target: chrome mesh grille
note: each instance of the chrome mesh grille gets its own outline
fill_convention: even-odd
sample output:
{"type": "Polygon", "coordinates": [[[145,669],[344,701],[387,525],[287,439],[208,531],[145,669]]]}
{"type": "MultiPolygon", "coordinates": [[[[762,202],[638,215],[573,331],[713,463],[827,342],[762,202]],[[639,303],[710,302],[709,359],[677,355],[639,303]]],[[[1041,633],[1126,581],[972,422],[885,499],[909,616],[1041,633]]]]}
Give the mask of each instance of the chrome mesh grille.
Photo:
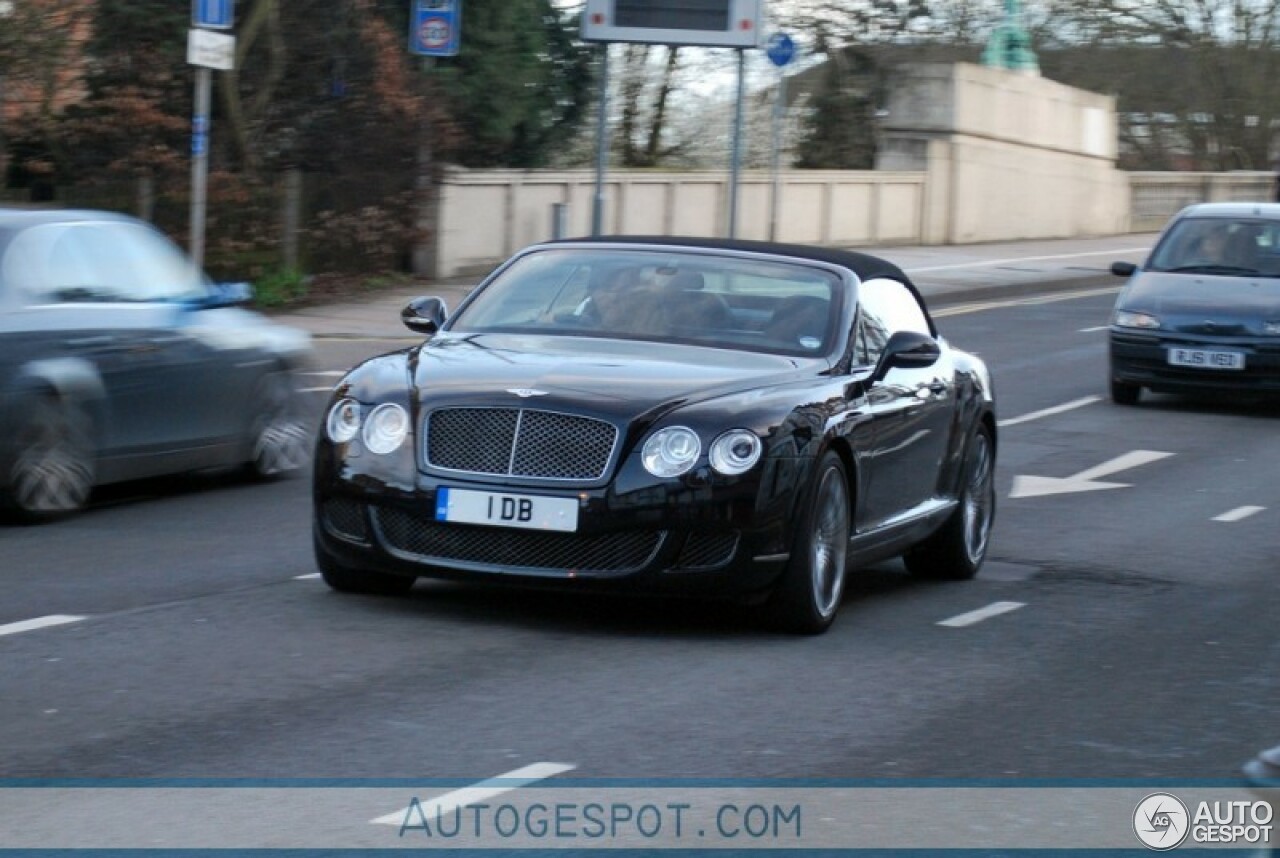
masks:
{"type": "Polygon", "coordinates": [[[737,546],[739,538],[738,532],[694,532],[688,536],[675,565],[677,569],[707,569],[721,566],[730,561],[737,546]]]}
{"type": "Polygon", "coordinates": [[[597,480],[604,476],[617,439],[617,430],[612,424],[591,418],[542,410],[503,408],[445,408],[431,412],[427,419],[425,460],[432,467],[462,472],[559,480],[597,480]]]}
{"type": "Polygon", "coordinates": [[[640,570],[650,563],[666,537],[664,531],[630,531],[591,535],[555,533],[440,523],[432,519],[391,508],[374,510],[380,535],[391,550],[411,559],[447,565],[450,561],[540,572],[607,572],[618,573],[640,570]]]}

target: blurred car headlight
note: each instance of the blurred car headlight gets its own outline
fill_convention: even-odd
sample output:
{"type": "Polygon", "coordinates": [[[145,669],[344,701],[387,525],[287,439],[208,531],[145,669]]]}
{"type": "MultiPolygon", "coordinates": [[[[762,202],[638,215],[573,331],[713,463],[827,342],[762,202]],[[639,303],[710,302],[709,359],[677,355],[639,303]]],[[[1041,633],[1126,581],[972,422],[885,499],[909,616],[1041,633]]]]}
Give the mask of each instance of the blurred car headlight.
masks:
{"type": "Polygon", "coordinates": [[[408,433],[409,419],[407,412],[401,406],[391,403],[384,403],[373,410],[365,422],[362,435],[365,446],[372,453],[383,455],[393,452],[402,444],[408,433]]]}
{"type": "Polygon", "coordinates": [[[1159,318],[1151,314],[1140,312],[1117,310],[1114,317],[1114,322],[1117,326],[1144,329],[1158,329],[1161,325],[1159,318]]]}
{"type": "Polygon", "coordinates": [[[680,426],[663,428],[649,438],[642,450],[642,461],[645,468],[653,476],[666,478],[678,476],[690,470],[696,462],[701,451],[701,442],[697,434],[690,429],[680,426]]]}
{"type": "Polygon", "coordinates": [[[353,399],[345,398],[332,405],[326,420],[326,432],[330,441],[336,444],[344,444],[355,438],[359,430],[361,419],[361,406],[353,399]]]}
{"type": "Polygon", "coordinates": [[[1269,335],[1280,336],[1280,321],[1266,321],[1263,326],[1265,335],[1269,335]]]}
{"type": "Polygon", "coordinates": [[[712,443],[709,450],[709,459],[712,466],[719,473],[732,476],[742,474],[754,466],[760,459],[763,449],[763,444],[755,434],[745,429],[736,429],[723,433],[712,443]]]}

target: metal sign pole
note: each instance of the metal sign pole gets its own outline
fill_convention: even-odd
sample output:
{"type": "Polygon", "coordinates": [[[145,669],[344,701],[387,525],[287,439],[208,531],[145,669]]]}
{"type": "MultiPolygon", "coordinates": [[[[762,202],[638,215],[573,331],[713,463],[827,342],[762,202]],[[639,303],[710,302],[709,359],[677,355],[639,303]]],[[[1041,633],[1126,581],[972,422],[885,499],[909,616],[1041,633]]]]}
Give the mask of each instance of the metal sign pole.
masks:
{"type": "Polygon", "coordinates": [[[592,236],[599,236],[603,233],[604,210],[604,180],[607,167],[609,143],[608,122],[609,100],[609,44],[605,43],[602,47],[599,104],[599,111],[596,139],[597,154],[595,184],[592,213],[592,236]]]}
{"type": "Polygon", "coordinates": [[[766,53],[771,62],[780,69],[779,80],[773,114],[772,150],[771,156],[772,184],[770,198],[769,231],[769,241],[776,241],[780,190],[780,171],[782,124],[786,109],[786,74],[782,69],[793,59],[795,52],[795,43],[787,33],[775,33],[768,41],[766,53]]]}
{"type": "Polygon", "coordinates": [[[741,143],[745,94],[745,51],[739,47],[738,52],[738,82],[732,145],[731,174],[729,199],[728,238],[736,238],[738,197],[741,154],[741,143]]]}
{"type": "Polygon", "coordinates": [[[192,147],[193,151],[190,223],[190,256],[197,269],[203,268],[207,195],[208,152],[208,130],[211,95],[211,68],[201,66],[197,68],[195,85],[192,147]]]}
{"type": "Polygon", "coordinates": [[[780,187],[780,173],[782,130],[782,121],[785,107],[786,91],[786,74],[781,74],[773,114],[772,173],[772,183],[770,199],[769,241],[777,241],[777,233],[780,187]]]}

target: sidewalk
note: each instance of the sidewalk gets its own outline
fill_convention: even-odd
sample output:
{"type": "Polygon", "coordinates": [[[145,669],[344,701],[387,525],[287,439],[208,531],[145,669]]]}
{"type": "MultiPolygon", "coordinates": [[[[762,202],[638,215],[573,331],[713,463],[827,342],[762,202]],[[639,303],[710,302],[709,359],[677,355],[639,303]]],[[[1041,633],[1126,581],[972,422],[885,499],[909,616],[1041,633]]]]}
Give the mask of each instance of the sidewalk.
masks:
{"type": "MultiPolygon", "coordinates": [[[[855,248],[879,255],[901,266],[933,306],[1095,286],[1120,285],[1121,280],[1108,273],[1113,261],[1142,262],[1157,236],[1144,233],[1100,238],[1020,241],[970,245],[855,248]]],[[[465,281],[452,281],[381,293],[364,301],[324,305],[273,315],[277,321],[307,330],[316,338],[365,338],[421,340],[401,324],[400,312],[409,301],[424,294],[442,297],[452,311],[478,282],[478,278],[465,281]]]]}

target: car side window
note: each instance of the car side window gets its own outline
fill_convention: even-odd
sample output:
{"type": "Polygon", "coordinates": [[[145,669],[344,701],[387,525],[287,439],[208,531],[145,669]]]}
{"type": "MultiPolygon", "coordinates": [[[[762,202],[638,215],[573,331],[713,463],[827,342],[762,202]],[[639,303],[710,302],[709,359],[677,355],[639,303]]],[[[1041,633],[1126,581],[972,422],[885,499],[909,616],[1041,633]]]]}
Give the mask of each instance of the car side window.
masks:
{"type": "Polygon", "coordinates": [[[858,287],[859,305],[854,338],[854,362],[861,366],[872,366],[877,363],[889,338],[898,331],[910,331],[932,335],[928,319],[914,294],[902,283],[890,279],[878,278],[862,282],[858,287]]]}
{"type": "Polygon", "coordinates": [[[878,362],[889,337],[888,331],[883,321],[864,304],[859,309],[855,333],[855,364],[862,366],[873,366],[878,362]]]}
{"type": "Polygon", "coordinates": [[[883,278],[876,278],[859,284],[858,293],[861,306],[882,322],[889,335],[902,331],[908,331],[932,336],[931,328],[924,310],[913,292],[900,282],[883,278]]]}

